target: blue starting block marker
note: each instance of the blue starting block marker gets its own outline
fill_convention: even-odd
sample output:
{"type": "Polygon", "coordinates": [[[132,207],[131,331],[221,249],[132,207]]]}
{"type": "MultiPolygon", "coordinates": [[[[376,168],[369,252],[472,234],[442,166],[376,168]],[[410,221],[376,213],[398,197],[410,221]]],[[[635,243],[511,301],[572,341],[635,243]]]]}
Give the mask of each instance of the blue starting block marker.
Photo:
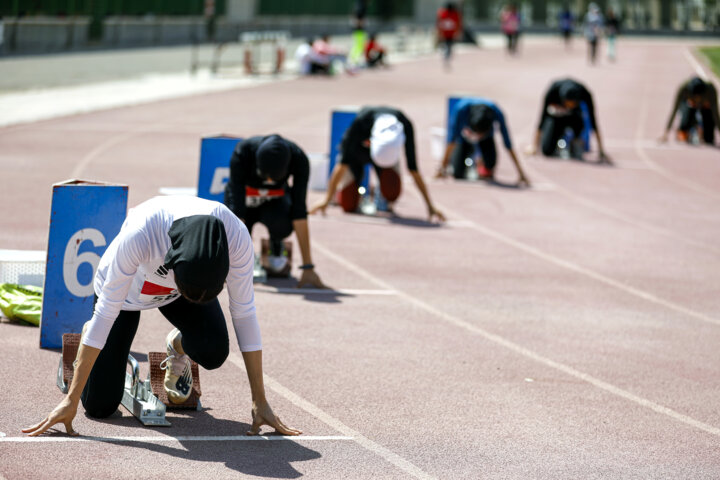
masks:
{"type": "Polygon", "coordinates": [[[222,135],[221,136],[207,137],[202,138],[201,145],[199,170],[198,181],[197,196],[201,198],[217,201],[223,203],[225,187],[228,181],[230,173],[230,161],[234,150],[238,142],[243,139],[240,138],[222,135]]]}
{"type": "Polygon", "coordinates": [[[447,98],[446,126],[446,143],[450,143],[451,133],[452,135],[451,128],[452,120],[455,109],[456,104],[462,100],[468,97],[468,95],[452,95],[447,98]]]}
{"type": "MultiPolygon", "coordinates": [[[[330,139],[329,160],[328,179],[329,179],[340,154],[340,147],[341,141],[345,132],[350,126],[359,112],[360,108],[355,106],[349,106],[347,107],[339,107],[332,110],[331,115],[331,126],[330,139]]],[[[369,184],[369,177],[371,165],[369,163],[366,167],[364,176],[359,185],[367,189],[369,184]]]]}
{"type": "Polygon", "coordinates": [[[127,212],[128,186],[78,180],[70,180],[53,185],[53,190],[40,330],[40,347],[45,348],[61,348],[63,333],[80,333],[84,323],[92,318],[94,299],[94,276],[101,257],[110,243],[119,232],[127,212]]]}

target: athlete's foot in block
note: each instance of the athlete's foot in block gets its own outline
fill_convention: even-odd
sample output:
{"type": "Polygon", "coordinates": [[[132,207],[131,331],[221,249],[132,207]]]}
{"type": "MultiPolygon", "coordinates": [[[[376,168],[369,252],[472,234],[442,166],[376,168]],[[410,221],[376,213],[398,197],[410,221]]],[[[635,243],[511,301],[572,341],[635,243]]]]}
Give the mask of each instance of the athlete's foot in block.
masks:
{"type": "Polygon", "coordinates": [[[160,363],[160,368],[165,371],[164,385],[169,401],[176,404],[181,404],[187,401],[191,394],[193,381],[192,375],[190,358],[185,354],[178,351],[182,351],[181,342],[181,334],[178,329],[174,329],[167,336],[166,340],[167,358],[160,363]]]}

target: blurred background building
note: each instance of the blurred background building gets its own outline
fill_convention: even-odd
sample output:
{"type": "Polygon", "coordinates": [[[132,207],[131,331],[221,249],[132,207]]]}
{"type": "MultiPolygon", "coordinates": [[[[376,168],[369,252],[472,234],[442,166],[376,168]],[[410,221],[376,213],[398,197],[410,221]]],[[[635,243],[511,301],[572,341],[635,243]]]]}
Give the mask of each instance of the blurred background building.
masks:
{"type": "MultiPolygon", "coordinates": [[[[6,54],[61,51],[96,48],[108,48],[236,41],[244,31],[283,30],[294,36],[350,33],[350,16],[359,0],[0,0],[1,44],[6,54]]],[[[611,7],[622,18],[623,32],[631,34],[717,35],[720,31],[720,0],[594,0],[604,11],[611,7]]],[[[437,8],[446,2],[435,0],[367,0],[368,28],[381,31],[391,31],[399,28],[432,29],[437,8]]],[[[589,0],[518,0],[524,29],[531,32],[555,32],[559,13],[567,5],[579,21],[587,10],[589,0]]],[[[498,12],[509,1],[499,0],[466,0],[455,2],[463,8],[466,26],[473,32],[498,31],[498,12]]]]}

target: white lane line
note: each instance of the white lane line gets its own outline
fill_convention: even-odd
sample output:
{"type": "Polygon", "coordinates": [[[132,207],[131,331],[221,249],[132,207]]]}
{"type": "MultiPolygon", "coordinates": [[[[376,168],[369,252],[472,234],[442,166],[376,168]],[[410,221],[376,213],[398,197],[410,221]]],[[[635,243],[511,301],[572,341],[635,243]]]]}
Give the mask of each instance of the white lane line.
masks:
{"type": "MultiPolygon", "coordinates": [[[[265,374],[264,379],[265,385],[276,393],[295,405],[344,435],[350,437],[364,448],[378,455],[408,474],[418,479],[431,479],[435,478],[399,455],[377,443],[328,414],[318,407],[285,387],[277,381],[265,374]]],[[[239,368],[246,372],[244,362],[238,354],[233,352],[228,359],[239,368]]],[[[301,438],[301,436],[292,438],[301,438]]]]}
{"type": "Polygon", "coordinates": [[[647,119],[648,95],[649,88],[645,88],[642,95],[637,129],[636,134],[635,150],[638,156],[656,173],[664,177],[672,182],[685,187],[700,194],[716,199],[720,199],[720,193],[709,189],[679,176],[665,169],[651,159],[645,152],[642,146],[642,140],[644,135],[645,125],[647,119]]]}
{"type": "Polygon", "coordinates": [[[708,82],[708,76],[700,62],[699,62],[691,52],[689,48],[686,48],[683,52],[685,57],[691,65],[699,77],[708,82]]]}
{"type": "MultiPolygon", "coordinates": [[[[720,249],[714,247],[705,243],[680,235],[674,232],[634,218],[626,215],[616,210],[603,205],[574,193],[562,186],[556,185],[555,189],[562,195],[589,209],[607,216],[624,222],[651,233],[661,235],[705,250],[720,255],[720,249]]],[[[535,168],[529,168],[534,177],[538,177],[545,180],[549,180],[547,176],[539,171],[535,168]]]]}
{"type": "Polygon", "coordinates": [[[80,442],[119,442],[142,443],[169,443],[192,442],[213,442],[220,441],[224,442],[269,441],[353,441],[353,437],[343,436],[282,436],[278,435],[268,436],[179,436],[175,437],[167,436],[112,436],[108,437],[96,436],[80,436],[76,437],[68,436],[10,437],[0,438],[0,443],[57,443],[80,442]]]}
{"type": "Polygon", "coordinates": [[[99,145],[81,159],[76,165],[71,174],[71,178],[80,178],[84,170],[92,161],[103,153],[116,145],[125,141],[133,137],[138,136],[149,131],[150,130],[145,130],[141,131],[129,131],[111,137],[99,145]]]}
{"type": "Polygon", "coordinates": [[[293,294],[302,295],[309,294],[332,295],[346,295],[350,296],[365,295],[395,295],[398,293],[394,290],[362,289],[322,289],[300,288],[283,288],[259,285],[254,288],[255,292],[286,294],[293,294]]]}
{"type": "MultiPolygon", "coordinates": [[[[496,240],[555,265],[591,278],[629,294],[707,323],[720,325],[720,320],[714,318],[676,303],[661,298],[650,293],[631,286],[564,259],[553,256],[527,244],[485,227],[472,222],[470,228],[496,240]]],[[[463,218],[443,205],[441,209],[458,218],[463,218]]]]}
{"type": "MultiPolygon", "coordinates": [[[[720,428],[705,423],[622,389],[574,368],[559,362],[554,361],[518,344],[508,340],[501,336],[489,332],[473,324],[438,309],[424,301],[402,291],[398,290],[399,296],[408,302],[432,314],[450,324],[481,336],[488,340],[536,362],[559,371],[588,383],[607,392],[649,409],[655,412],[716,436],[720,436],[720,428]]],[[[384,288],[392,289],[391,285],[355,264],[336,254],[318,242],[314,240],[314,248],[318,249],[337,263],[384,288]]]]}

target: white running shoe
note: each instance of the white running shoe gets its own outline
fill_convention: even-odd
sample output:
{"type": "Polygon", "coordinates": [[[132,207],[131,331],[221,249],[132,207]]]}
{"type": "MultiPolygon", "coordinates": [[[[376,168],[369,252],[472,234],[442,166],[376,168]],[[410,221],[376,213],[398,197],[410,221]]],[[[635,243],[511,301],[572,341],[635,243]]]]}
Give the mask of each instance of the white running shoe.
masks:
{"type": "Polygon", "coordinates": [[[184,403],[190,397],[193,382],[190,359],[187,354],[180,355],[176,350],[174,346],[181,337],[181,333],[176,327],[168,335],[166,339],[167,347],[167,358],[161,362],[160,368],[165,371],[164,387],[166,391],[169,401],[176,404],[184,403]]]}
{"type": "Polygon", "coordinates": [[[277,256],[273,255],[268,255],[267,260],[268,268],[276,273],[282,272],[286,267],[288,263],[288,257],[284,255],[277,256]]]}

